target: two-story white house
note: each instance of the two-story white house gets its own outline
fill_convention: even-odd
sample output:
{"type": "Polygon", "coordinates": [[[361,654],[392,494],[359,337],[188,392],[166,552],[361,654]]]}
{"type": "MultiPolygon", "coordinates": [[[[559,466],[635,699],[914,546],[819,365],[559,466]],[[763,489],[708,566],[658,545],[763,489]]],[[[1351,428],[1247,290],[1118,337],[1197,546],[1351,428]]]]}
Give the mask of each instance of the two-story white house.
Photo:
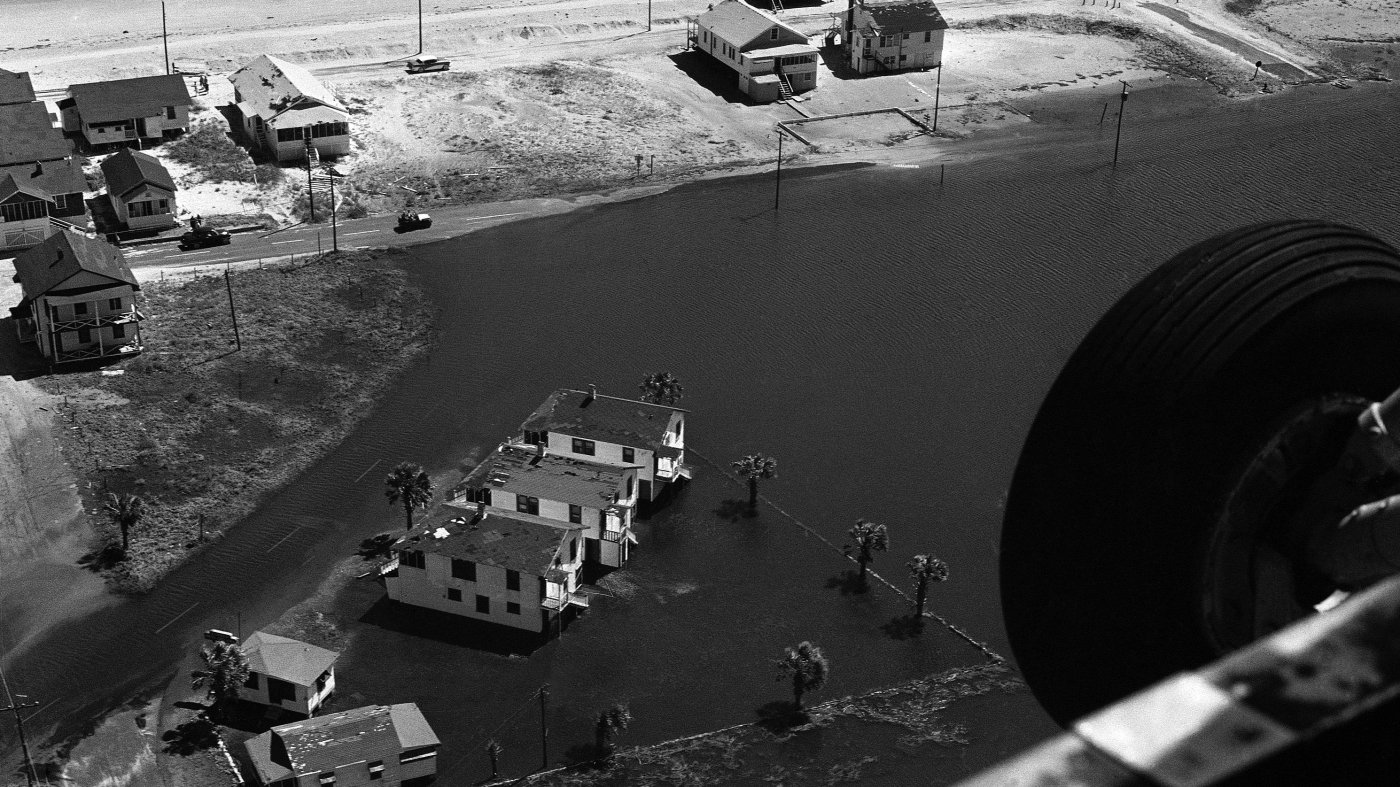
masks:
{"type": "Polygon", "coordinates": [[[941,65],[944,39],[948,25],[932,0],[852,0],[847,19],[847,52],[850,67],[862,74],[937,67],[941,65]]]}
{"type": "Polygon", "coordinates": [[[245,745],[258,784],[267,787],[417,787],[431,783],[436,775],[439,740],[417,706],[411,702],[385,706],[368,706],[278,726],[247,741],[245,745]]]}
{"type": "Polygon", "coordinates": [[[102,162],[100,167],[105,179],[109,199],[119,222],[131,230],[154,230],[172,228],[176,223],[176,184],[168,171],[155,157],[146,153],[124,148],[102,162]]]}
{"type": "Polygon", "coordinates": [[[193,103],[182,76],[172,74],[69,85],[68,97],[58,102],[64,131],[79,135],[90,145],[133,144],[141,145],[155,143],[185,131],[189,125],[189,112],[193,103]]]}
{"type": "Polygon", "coordinates": [[[768,13],[755,8],[742,0],[723,0],[696,18],[688,33],[689,45],[706,53],[737,74],[739,90],[759,102],[779,101],[815,88],[817,84],[818,52],[805,35],[768,13]]]}
{"type": "Polygon", "coordinates": [[[639,466],[601,463],[583,455],[570,456],[550,451],[545,445],[503,444],[448,492],[447,501],[463,505],[483,504],[584,527],[586,559],[609,567],[619,567],[625,563],[637,539],[632,529],[640,487],[638,480],[639,466]]]}
{"type": "Polygon", "coordinates": [[[480,504],[469,510],[449,505],[443,506],[393,545],[394,558],[384,576],[388,597],[396,601],[514,628],[550,635],[562,615],[588,606],[588,597],[578,592],[578,577],[584,559],[583,526],[557,522],[538,516],[480,504]]]}
{"type": "Polygon", "coordinates": [[[234,88],[235,105],[244,133],[258,146],[265,148],[279,161],[302,160],[307,156],[307,139],[319,156],[339,156],[350,152],[349,114],[343,103],[327,88],[302,67],[269,55],[260,55],[228,77],[234,88]]]}
{"type": "Polygon", "coordinates": [[[259,631],[248,637],[241,646],[249,667],[249,675],[240,694],[240,699],[309,716],[313,715],[335,689],[334,665],[339,656],[336,652],[296,640],[259,631]]]}
{"type": "Polygon", "coordinates": [[[596,386],[590,386],[588,391],[561,389],[554,391],[521,425],[518,440],[528,444],[546,446],[549,454],[621,466],[638,468],[639,500],[649,503],[660,497],[670,484],[691,477],[691,468],[684,463],[686,409],[597,394],[596,386]]]}
{"type": "Polygon", "coordinates": [[[21,341],[33,341],[51,364],[135,354],[141,352],[140,321],[142,317],[136,307],[136,293],[141,289],[119,250],[105,241],[63,230],[15,257],[15,281],[22,285],[23,300],[11,309],[21,341]]]}

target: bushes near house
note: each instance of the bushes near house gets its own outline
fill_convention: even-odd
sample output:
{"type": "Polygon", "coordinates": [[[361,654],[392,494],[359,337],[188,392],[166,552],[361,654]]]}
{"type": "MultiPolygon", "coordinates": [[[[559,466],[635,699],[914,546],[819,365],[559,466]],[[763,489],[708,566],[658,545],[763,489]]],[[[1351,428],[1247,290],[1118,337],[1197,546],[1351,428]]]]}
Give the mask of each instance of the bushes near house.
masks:
{"type": "MultiPolygon", "coordinates": [[[[193,127],[188,133],[162,147],[162,153],[172,160],[189,166],[209,181],[222,182],[253,182],[255,166],[248,152],[234,143],[223,123],[216,121],[208,121],[193,127]]],[[[264,174],[263,167],[256,167],[260,182],[264,174]]]]}

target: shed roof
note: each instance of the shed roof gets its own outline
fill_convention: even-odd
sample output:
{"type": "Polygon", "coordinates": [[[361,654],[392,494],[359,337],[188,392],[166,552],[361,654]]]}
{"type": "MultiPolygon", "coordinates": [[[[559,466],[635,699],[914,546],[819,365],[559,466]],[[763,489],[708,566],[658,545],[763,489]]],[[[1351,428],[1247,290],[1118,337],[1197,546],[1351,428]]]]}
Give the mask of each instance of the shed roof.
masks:
{"type": "Polygon", "coordinates": [[[868,0],[860,5],[869,13],[873,26],[877,29],[887,31],[919,31],[947,29],[948,25],[933,0],[868,0]]]}
{"type": "Polygon", "coordinates": [[[525,431],[548,431],[638,448],[658,449],[662,446],[673,414],[688,412],[680,408],[568,389],[557,389],[526,419],[521,428],[525,431]]]}
{"type": "Polygon", "coordinates": [[[725,0],[700,15],[697,20],[701,25],[711,30],[720,37],[740,47],[757,37],[768,32],[773,26],[777,26],[805,39],[805,35],[768,13],[755,8],[740,0],[725,0]]]}
{"type": "Polygon", "coordinates": [[[248,637],[242,645],[250,670],[306,687],[312,686],[319,677],[335,663],[339,653],[293,639],[270,634],[259,631],[248,637]]]}
{"type": "Polygon", "coordinates": [[[0,105],[25,103],[34,102],[36,99],[29,74],[25,72],[13,72],[0,68],[0,105]]]}
{"type": "Polygon", "coordinates": [[[14,259],[15,279],[21,283],[24,296],[22,304],[42,295],[81,271],[88,271],[121,282],[127,283],[140,290],[136,279],[127,266],[119,249],[103,240],[65,231],[56,233],[36,246],[21,253],[14,259]]]}
{"type": "Polygon", "coordinates": [[[109,193],[121,197],[145,184],[153,185],[173,193],[176,189],[173,179],[167,169],[153,155],[124,148],[102,162],[100,167],[106,181],[109,193]]]}
{"type": "Polygon", "coordinates": [[[571,457],[547,454],[541,457],[536,446],[505,444],[498,448],[460,482],[453,490],[495,488],[517,494],[596,508],[604,508],[613,503],[626,475],[626,468],[579,460],[571,457]]]}
{"type": "Polygon", "coordinates": [[[290,108],[303,98],[338,110],[345,114],[345,107],[332,92],[318,81],[303,67],[263,53],[227,77],[239,92],[242,103],[252,109],[266,121],[290,108]]]}
{"type": "Polygon", "coordinates": [[[52,195],[61,194],[80,194],[87,189],[81,165],[73,158],[49,161],[33,162],[0,167],[0,175],[11,175],[17,184],[32,186],[52,195]]]}
{"type": "Polygon", "coordinates": [[[487,506],[484,516],[451,506],[444,506],[396,542],[394,547],[491,565],[535,576],[544,576],[555,564],[570,534],[582,530],[582,526],[562,523],[542,517],[487,506]]]}
{"type": "MultiPolygon", "coordinates": [[[[386,760],[397,756],[406,749],[439,745],[439,740],[415,704],[403,703],[390,706],[367,706],[275,727],[267,733],[280,739],[286,751],[290,770],[297,775],[332,771],[338,766],[364,761],[386,760]]],[[[256,762],[259,758],[254,746],[250,745],[249,750],[256,762]]],[[[260,771],[264,769],[263,763],[257,762],[260,771]]]]}
{"type": "Polygon", "coordinates": [[[0,105],[0,165],[7,165],[61,159],[70,155],[71,147],[60,131],[54,128],[46,107],[40,102],[0,105]]]}
{"type": "Polygon", "coordinates": [[[151,117],[163,114],[166,106],[189,106],[193,104],[182,76],[171,74],[74,84],[68,87],[69,97],[85,123],[119,120],[141,117],[151,117]]]}

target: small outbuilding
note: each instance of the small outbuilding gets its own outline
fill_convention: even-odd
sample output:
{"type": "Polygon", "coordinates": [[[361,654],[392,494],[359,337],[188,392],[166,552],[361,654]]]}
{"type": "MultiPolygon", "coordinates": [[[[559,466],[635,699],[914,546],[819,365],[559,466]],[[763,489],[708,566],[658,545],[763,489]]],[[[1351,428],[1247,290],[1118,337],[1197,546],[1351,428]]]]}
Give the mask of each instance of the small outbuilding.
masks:
{"type": "Polygon", "coordinates": [[[816,88],[818,51],[804,34],[768,13],[754,8],[742,0],[723,0],[695,19],[688,33],[689,45],[706,53],[738,74],[738,89],[758,102],[772,102],[816,88]]]}
{"type": "Polygon", "coordinates": [[[170,174],[157,158],[144,152],[122,149],[102,162],[100,166],[106,182],[108,198],[112,205],[118,221],[131,230],[154,229],[168,229],[176,224],[176,186],[170,174]]]}
{"type": "Polygon", "coordinates": [[[336,652],[296,640],[259,631],[250,636],[241,647],[249,665],[249,675],[239,699],[311,716],[335,690],[334,665],[340,655],[336,652]]]}

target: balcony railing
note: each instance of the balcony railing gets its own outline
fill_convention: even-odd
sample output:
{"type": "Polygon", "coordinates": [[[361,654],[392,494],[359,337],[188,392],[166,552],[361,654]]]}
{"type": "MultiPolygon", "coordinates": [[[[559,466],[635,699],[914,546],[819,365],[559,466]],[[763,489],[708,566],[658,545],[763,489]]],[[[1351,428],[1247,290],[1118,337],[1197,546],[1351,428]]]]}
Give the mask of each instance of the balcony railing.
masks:
{"type": "Polygon", "coordinates": [[[100,358],[112,356],[133,355],[141,352],[143,348],[138,341],[134,341],[119,345],[97,345],[65,351],[56,352],[55,362],[68,362],[100,358]]]}
{"type": "Polygon", "coordinates": [[[82,329],[99,328],[112,325],[127,324],[140,321],[142,317],[135,308],[128,311],[105,314],[97,314],[53,323],[52,330],[59,332],[76,331],[82,329]]]}
{"type": "Polygon", "coordinates": [[[566,593],[559,596],[550,596],[543,599],[540,606],[545,609],[550,610],[560,610],[567,605],[571,605],[587,609],[589,606],[589,600],[588,596],[577,593],[566,593]]]}
{"type": "Polygon", "coordinates": [[[611,528],[602,530],[602,537],[604,541],[613,542],[619,542],[624,536],[624,531],[619,529],[609,529],[611,528]]]}

